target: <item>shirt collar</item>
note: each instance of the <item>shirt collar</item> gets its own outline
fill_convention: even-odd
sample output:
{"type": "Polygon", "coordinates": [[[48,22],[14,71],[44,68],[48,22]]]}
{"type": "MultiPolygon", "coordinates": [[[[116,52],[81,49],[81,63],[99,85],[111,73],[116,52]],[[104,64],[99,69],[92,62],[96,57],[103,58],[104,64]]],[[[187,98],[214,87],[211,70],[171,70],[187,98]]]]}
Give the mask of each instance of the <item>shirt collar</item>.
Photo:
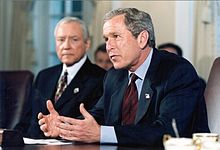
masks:
{"type": "Polygon", "coordinates": [[[64,74],[65,70],[67,70],[68,74],[68,83],[72,82],[71,81],[75,76],[79,70],[85,62],[87,58],[87,55],[85,55],[80,59],[81,60],[71,66],[67,66],[66,64],[63,64],[63,68],[61,76],[64,74]]]}
{"type": "MultiPolygon", "coordinates": [[[[137,75],[139,79],[144,80],[144,78],[147,72],[150,65],[151,59],[152,59],[153,51],[153,47],[150,51],[149,55],[148,56],[145,60],[143,64],[139,66],[135,72],[133,72],[137,75]]],[[[129,77],[131,73],[133,73],[129,71],[129,77]]]]}

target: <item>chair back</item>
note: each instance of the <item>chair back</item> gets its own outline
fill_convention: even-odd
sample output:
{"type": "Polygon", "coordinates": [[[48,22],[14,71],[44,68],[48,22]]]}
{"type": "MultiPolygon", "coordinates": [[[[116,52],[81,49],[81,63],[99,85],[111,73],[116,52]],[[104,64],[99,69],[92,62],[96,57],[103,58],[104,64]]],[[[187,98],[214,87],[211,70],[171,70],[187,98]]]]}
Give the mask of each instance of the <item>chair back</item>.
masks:
{"type": "Polygon", "coordinates": [[[207,108],[208,120],[210,131],[216,133],[220,134],[220,57],[217,57],[213,63],[209,76],[208,80],[204,94],[206,102],[207,108]]]}
{"type": "Polygon", "coordinates": [[[24,111],[24,107],[28,100],[29,100],[31,93],[32,84],[34,76],[30,71],[23,70],[21,71],[0,71],[0,128],[13,129],[20,120],[24,111]]]}

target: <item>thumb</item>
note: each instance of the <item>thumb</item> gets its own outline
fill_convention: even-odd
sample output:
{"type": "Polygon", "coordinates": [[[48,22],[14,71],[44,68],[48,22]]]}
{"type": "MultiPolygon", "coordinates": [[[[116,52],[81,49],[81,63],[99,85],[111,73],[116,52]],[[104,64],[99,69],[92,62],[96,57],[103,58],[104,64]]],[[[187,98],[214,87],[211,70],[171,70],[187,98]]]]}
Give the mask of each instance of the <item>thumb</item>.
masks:
{"type": "Polygon", "coordinates": [[[58,112],[54,109],[54,107],[51,101],[51,100],[47,100],[47,104],[46,102],[47,108],[50,114],[57,114],[58,116],[58,112]]]}
{"type": "Polygon", "coordinates": [[[88,111],[84,108],[84,104],[82,102],[80,105],[80,111],[82,115],[83,115],[85,119],[88,118],[92,117],[91,116],[88,111]]]}

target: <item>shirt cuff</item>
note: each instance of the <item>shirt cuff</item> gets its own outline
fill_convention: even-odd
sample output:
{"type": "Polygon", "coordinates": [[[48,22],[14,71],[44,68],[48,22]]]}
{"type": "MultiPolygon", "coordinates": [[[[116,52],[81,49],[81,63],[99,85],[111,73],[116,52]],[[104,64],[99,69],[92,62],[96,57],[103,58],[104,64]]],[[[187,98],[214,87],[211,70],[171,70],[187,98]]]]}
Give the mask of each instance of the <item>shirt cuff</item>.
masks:
{"type": "Polygon", "coordinates": [[[101,132],[100,143],[114,143],[114,144],[118,143],[116,136],[114,127],[112,126],[101,126],[101,132]]]}

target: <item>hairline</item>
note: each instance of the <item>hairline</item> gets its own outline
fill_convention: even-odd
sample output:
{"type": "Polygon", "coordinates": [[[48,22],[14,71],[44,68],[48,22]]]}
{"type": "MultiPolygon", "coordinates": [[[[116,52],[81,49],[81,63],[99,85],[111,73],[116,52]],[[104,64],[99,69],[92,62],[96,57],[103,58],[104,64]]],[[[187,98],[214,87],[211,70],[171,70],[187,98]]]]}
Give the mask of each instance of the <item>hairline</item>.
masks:
{"type": "Polygon", "coordinates": [[[62,24],[74,23],[78,23],[79,24],[81,29],[82,29],[83,35],[83,37],[85,41],[89,39],[89,32],[87,27],[84,21],[76,17],[65,17],[61,19],[56,25],[54,31],[54,37],[56,37],[57,32],[59,28],[62,24]]]}

